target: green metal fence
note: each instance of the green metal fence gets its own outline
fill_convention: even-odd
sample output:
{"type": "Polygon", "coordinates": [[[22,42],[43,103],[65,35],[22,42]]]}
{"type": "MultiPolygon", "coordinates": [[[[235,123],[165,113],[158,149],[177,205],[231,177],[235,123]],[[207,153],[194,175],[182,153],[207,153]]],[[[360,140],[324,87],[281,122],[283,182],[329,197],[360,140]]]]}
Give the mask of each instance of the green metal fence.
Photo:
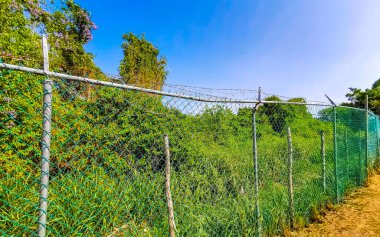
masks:
{"type": "Polygon", "coordinates": [[[0,63],[0,142],[0,236],[167,236],[169,232],[168,192],[171,192],[176,236],[229,236],[278,235],[289,229],[301,227],[319,218],[319,210],[342,200],[347,193],[365,183],[369,170],[374,167],[379,154],[379,118],[371,112],[361,109],[311,103],[307,103],[302,99],[281,101],[274,97],[249,101],[214,98],[203,98],[148,90],[107,82],[84,80],[0,63]],[[164,134],[170,141],[170,191],[167,186],[169,180],[165,168],[168,157],[164,151],[164,134]]]}

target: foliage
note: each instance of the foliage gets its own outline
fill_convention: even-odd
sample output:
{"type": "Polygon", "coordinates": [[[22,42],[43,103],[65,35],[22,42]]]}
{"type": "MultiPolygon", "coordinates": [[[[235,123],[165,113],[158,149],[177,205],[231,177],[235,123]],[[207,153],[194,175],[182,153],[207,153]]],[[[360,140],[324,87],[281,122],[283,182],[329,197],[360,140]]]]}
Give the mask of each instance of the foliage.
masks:
{"type": "Polygon", "coordinates": [[[362,90],[358,88],[349,88],[350,92],[346,94],[346,96],[350,102],[348,103],[343,103],[343,105],[360,108],[364,108],[365,106],[365,99],[366,95],[368,95],[369,105],[369,109],[375,113],[379,115],[380,113],[380,78],[373,83],[372,87],[368,89],[362,90]]]}
{"type": "Polygon", "coordinates": [[[50,53],[50,66],[52,71],[63,71],[81,76],[96,76],[104,78],[99,68],[93,62],[93,55],[84,51],[84,46],[92,37],[92,31],[98,27],[91,21],[89,12],[82,8],[71,0],[63,1],[59,7],[53,3],[49,3],[44,1],[32,0],[25,1],[19,0],[0,0],[0,56],[4,62],[20,64],[33,67],[41,67],[43,62],[40,48],[40,33],[46,33],[49,35],[50,53]]]}
{"type": "Polygon", "coordinates": [[[140,38],[132,33],[124,34],[123,37],[124,41],[122,45],[124,56],[120,64],[119,71],[120,74],[128,84],[131,84],[142,87],[160,90],[163,85],[167,75],[167,71],[165,69],[166,63],[166,59],[162,57],[158,58],[159,54],[159,50],[155,47],[149,42],[145,38],[143,34],[140,38]]]}
{"type": "MultiPolygon", "coordinates": [[[[272,127],[273,131],[280,133],[285,133],[286,129],[297,117],[300,118],[310,117],[312,115],[307,112],[307,109],[305,105],[284,105],[280,103],[265,103],[259,110],[260,115],[264,115],[263,119],[269,123],[272,127]]],[[[276,96],[271,96],[267,98],[266,97],[266,101],[274,101],[281,102],[281,99],[276,96]]],[[[292,102],[305,103],[304,99],[300,98],[293,98],[287,102],[292,102]]]]}
{"type": "MultiPolygon", "coordinates": [[[[89,98],[82,97],[81,86],[61,81],[55,81],[54,85],[50,183],[49,192],[49,216],[48,231],[51,235],[86,236],[109,235],[115,231],[120,236],[165,236],[167,232],[166,206],[164,192],[164,173],[163,134],[169,134],[172,158],[172,189],[178,236],[252,236],[256,231],[256,221],[254,217],[254,198],[252,148],[252,108],[244,106],[235,111],[233,104],[213,105],[206,103],[199,104],[176,98],[146,95],[139,92],[123,91],[112,88],[96,87],[89,98]],[[192,106],[196,112],[187,114],[182,111],[181,106],[192,106]],[[79,88],[77,94],[71,92],[72,87],[79,88]]],[[[288,125],[292,128],[294,149],[294,178],[296,217],[299,226],[307,224],[313,207],[324,205],[334,197],[332,121],[317,115],[318,109],[301,105],[268,104],[271,106],[261,106],[257,112],[260,191],[260,204],[264,234],[279,235],[287,228],[287,139],[284,130],[288,125]],[[324,131],[326,136],[327,176],[328,191],[324,192],[321,184],[320,131],[324,131]]],[[[9,71],[1,71],[8,80],[2,80],[0,89],[1,123],[0,135],[1,139],[0,200],[0,233],[25,236],[35,234],[38,199],[41,122],[41,77],[9,71]]],[[[349,188],[356,186],[357,168],[360,147],[351,147],[349,173],[341,173],[340,191],[342,196],[349,188]]],[[[339,131],[346,131],[352,144],[356,144],[357,131],[353,124],[339,123],[339,131]]],[[[338,111],[344,121],[351,110],[338,111]]],[[[344,140],[339,139],[339,147],[345,147],[344,140]]],[[[327,110],[320,113],[328,114],[327,110]]]]}
{"type": "Polygon", "coordinates": [[[7,0],[0,0],[0,57],[8,62],[19,63],[23,63],[25,64],[28,59],[30,66],[38,66],[38,63],[29,59],[34,59],[40,62],[43,60],[39,50],[40,46],[40,42],[37,35],[31,30],[32,20],[25,16],[26,7],[17,1],[7,0]]]}

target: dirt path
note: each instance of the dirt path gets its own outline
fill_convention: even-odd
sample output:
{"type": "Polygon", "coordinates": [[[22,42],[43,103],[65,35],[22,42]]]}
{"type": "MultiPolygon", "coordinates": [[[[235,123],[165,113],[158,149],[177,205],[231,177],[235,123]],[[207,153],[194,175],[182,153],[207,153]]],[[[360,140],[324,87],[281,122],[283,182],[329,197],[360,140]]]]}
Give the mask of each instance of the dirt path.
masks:
{"type": "Polygon", "coordinates": [[[361,237],[380,236],[380,175],[376,174],[370,178],[368,187],[360,189],[348,197],[345,202],[334,211],[330,211],[323,219],[323,223],[319,224],[312,224],[308,227],[296,232],[292,232],[291,236],[333,236],[352,237],[359,236],[361,237]]]}

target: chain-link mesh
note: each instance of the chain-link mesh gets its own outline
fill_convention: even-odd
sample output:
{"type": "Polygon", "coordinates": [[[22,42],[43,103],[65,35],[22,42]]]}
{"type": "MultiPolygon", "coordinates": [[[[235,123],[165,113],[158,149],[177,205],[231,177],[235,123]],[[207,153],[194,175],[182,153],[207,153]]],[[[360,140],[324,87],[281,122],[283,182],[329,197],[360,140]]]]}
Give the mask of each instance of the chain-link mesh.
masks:
{"type": "Polygon", "coordinates": [[[0,116],[1,120],[0,133],[0,235],[5,236],[32,236],[36,235],[39,203],[40,173],[40,163],[41,151],[39,143],[42,130],[42,108],[43,88],[42,83],[44,78],[29,74],[16,72],[8,70],[0,70],[0,116]]]}
{"type": "Polygon", "coordinates": [[[338,163],[337,168],[337,190],[339,199],[344,196],[346,192],[357,186],[362,185],[366,178],[366,112],[363,110],[355,110],[348,108],[337,108],[336,124],[337,128],[336,138],[337,140],[337,159],[338,163]]]}
{"type": "MultiPolygon", "coordinates": [[[[375,165],[379,149],[379,121],[376,115],[368,112],[368,124],[365,110],[304,103],[301,99],[292,99],[288,104],[271,97],[260,103],[218,102],[205,102],[171,96],[152,95],[146,93],[53,78],[50,160],[46,236],[167,236],[169,227],[165,185],[165,171],[164,134],[168,135],[170,142],[171,164],[171,187],[177,236],[252,236],[260,233],[264,235],[279,235],[292,227],[301,227],[320,218],[320,210],[342,199],[346,193],[365,182],[368,168],[375,165]],[[256,127],[258,179],[258,201],[255,194],[254,124],[256,127]],[[290,169],[290,156],[293,164],[290,169]]],[[[35,236],[38,228],[42,149],[44,144],[40,142],[43,131],[43,82],[46,77],[8,70],[1,70],[0,83],[1,132],[0,148],[0,234],[4,236],[35,236]]]]}

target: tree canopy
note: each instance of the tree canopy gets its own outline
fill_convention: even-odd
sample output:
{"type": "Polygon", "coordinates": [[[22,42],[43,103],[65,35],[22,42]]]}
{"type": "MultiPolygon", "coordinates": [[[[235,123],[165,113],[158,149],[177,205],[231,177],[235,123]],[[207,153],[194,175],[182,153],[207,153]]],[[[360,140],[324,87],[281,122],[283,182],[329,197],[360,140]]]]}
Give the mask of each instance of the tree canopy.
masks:
{"type": "Polygon", "coordinates": [[[3,61],[10,63],[14,63],[21,64],[32,67],[41,67],[42,61],[40,33],[48,34],[48,38],[50,47],[50,64],[51,70],[75,74],[81,76],[87,76],[101,73],[100,69],[93,63],[93,55],[85,51],[84,45],[92,39],[92,33],[97,27],[91,19],[90,13],[71,0],[62,1],[59,5],[52,1],[32,0],[27,1],[17,0],[0,0],[0,55],[3,61]]]}
{"type": "Polygon", "coordinates": [[[368,89],[362,90],[358,88],[349,88],[350,92],[346,94],[347,99],[348,97],[349,103],[343,103],[343,105],[354,107],[364,108],[365,106],[365,96],[368,95],[369,105],[369,109],[373,111],[375,113],[379,115],[380,113],[380,78],[373,83],[372,87],[368,89]]]}
{"type": "Polygon", "coordinates": [[[140,38],[132,33],[128,33],[123,35],[124,42],[123,42],[122,46],[124,54],[124,57],[120,63],[119,70],[120,75],[122,76],[127,83],[146,88],[157,89],[159,90],[162,87],[167,75],[167,71],[165,69],[166,63],[166,59],[163,57],[159,57],[159,50],[149,42],[145,38],[143,34],[140,38]]]}

